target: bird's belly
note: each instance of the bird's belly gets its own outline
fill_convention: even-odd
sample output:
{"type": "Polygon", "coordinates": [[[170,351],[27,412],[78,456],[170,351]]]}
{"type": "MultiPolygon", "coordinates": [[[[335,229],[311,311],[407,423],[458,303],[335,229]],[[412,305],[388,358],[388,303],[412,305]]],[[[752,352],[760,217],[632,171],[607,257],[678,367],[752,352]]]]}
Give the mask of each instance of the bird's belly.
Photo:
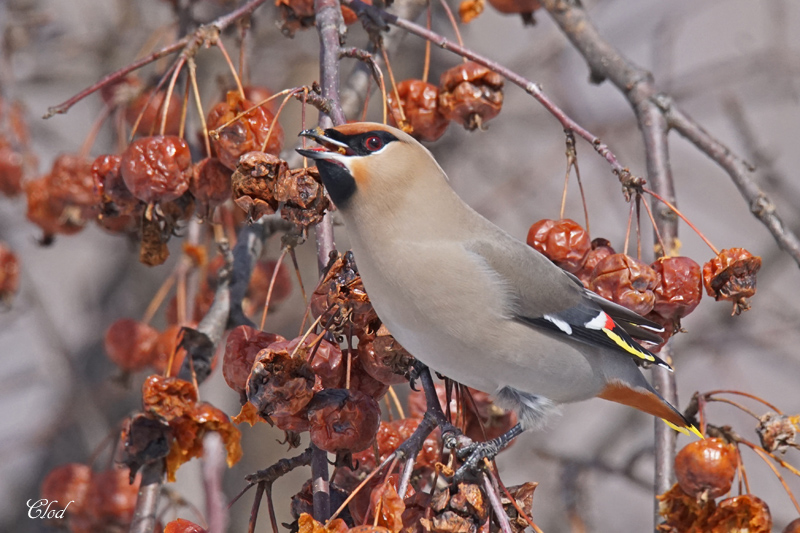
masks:
{"type": "Polygon", "coordinates": [[[443,277],[440,284],[425,283],[424,287],[403,269],[382,270],[379,262],[371,262],[359,267],[367,291],[378,315],[395,338],[415,357],[433,369],[460,383],[491,394],[503,387],[509,386],[527,393],[546,397],[557,402],[571,402],[593,397],[603,389],[602,374],[595,369],[591,358],[584,354],[582,348],[559,341],[506,317],[492,294],[470,293],[471,285],[467,282],[452,282],[452,270],[439,270],[437,274],[443,277]]]}

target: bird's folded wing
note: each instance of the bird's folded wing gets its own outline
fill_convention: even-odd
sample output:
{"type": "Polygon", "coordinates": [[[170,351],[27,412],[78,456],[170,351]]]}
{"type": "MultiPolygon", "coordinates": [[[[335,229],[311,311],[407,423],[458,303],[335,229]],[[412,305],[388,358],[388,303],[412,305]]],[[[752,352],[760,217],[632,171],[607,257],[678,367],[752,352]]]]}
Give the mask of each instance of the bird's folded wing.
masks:
{"type": "Polygon", "coordinates": [[[470,240],[464,244],[468,251],[479,256],[492,271],[493,277],[502,281],[501,289],[509,294],[509,314],[525,324],[559,334],[590,345],[606,347],[629,355],[639,364],[653,363],[670,369],[668,364],[633,340],[632,335],[644,340],[661,341],[660,337],[640,326],[659,328],[656,324],[587,290],[571,276],[530,247],[504,234],[500,233],[490,240],[470,240]]]}

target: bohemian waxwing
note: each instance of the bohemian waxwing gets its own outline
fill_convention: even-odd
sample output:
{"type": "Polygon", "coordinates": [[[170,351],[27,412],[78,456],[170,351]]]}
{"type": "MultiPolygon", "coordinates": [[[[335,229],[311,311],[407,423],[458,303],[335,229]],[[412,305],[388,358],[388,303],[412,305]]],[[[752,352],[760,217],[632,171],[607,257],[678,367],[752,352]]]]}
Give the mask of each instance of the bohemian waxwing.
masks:
{"type": "Polygon", "coordinates": [[[358,269],[375,310],[394,337],[417,359],[457,382],[491,394],[502,405],[516,410],[523,428],[537,427],[558,404],[598,397],[631,406],[661,418],[678,431],[702,435],[649,385],[637,366],[650,363],[669,368],[667,364],[635,342],[630,336],[658,342],[658,325],[585,289],[581,283],[525,243],[518,241],[466,205],[449,185],[445,174],[427,149],[401,130],[377,123],[352,123],[325,130],[307,130],[300,133],[325,147],[297,151],[316,161],[323,183],[345,222],[358,269]]]}

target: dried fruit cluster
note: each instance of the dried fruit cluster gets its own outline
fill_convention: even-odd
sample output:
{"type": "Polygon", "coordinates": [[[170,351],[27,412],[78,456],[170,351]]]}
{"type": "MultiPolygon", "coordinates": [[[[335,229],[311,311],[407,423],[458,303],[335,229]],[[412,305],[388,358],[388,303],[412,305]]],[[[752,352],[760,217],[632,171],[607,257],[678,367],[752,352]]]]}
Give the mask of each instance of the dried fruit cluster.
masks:
{"type": "Polygon", "coordinates": [[[719,299],[733,300],[738,309],[746,304],[746,298],[755,294],[755,275],[761,262],[760,257],[753,257],[743,249],[724,250],[702,268],[689,257],[661,257],[650,265],[625,254],[617,253],[606,239],[598,238],[591,240],[588,234],[579,224],[569,219],[554,220],[544,219],[533,224],[528,231],[527,243],[566,271],[572,273],[589,289],[609,300],[619,304],[661,325],[663,342],[649,349],[658,351],[671,336],[681,331],[680,320],[692,312],[700,302],[704,283],[709,294],[719,299]]]}
{"type": "Polygon", "coordinates": [[[473,62],[464,62],[442,73],[438,87],[423,80],[413,79],[405,80],[396,85],[396,93],[390,90],[387,95],[390,111],[390,122],[416,138],[425,141],[435,141],[443,135],[451,121],[458,123],[471,131],[483,127],[484,123],[498,115],[502,107],[503,99],[503,78],[498,74],[483,66],[473,62]]]}
{"type": "Polygon", "coordinates": [[[257,220],[266,214],[274,213],[280,207],[283,218],[305,229],[320,222],[326,210],[330,205],[330,201],[326,194],[316,167],[289,169],[286,162],[271,154],[260,152],[249,152],[242,156],[232,178],[233,196],[235,203],[247,213],[248,220],[257,220]]]}
{"type": "Polygon", "coordinates": [[[74,533],[89,533],[97,531],[116,531],[127,530],[133,517],[137,499],[140,476],[133,477],[127,468],[116,468],[99,472],[93,472],[90,466],[78,463],[68,463],[55,468],[49,472],[42,482],[40,489],[41,498],[47,501],[41,510],[43,511],[49,502],[53,502],[49,510],[65,509],[65,513],[56,513],[51,524],[74,533]]]}
{"type": "Polygon", "coordinates": [[[10,102],[0,97],[0,193],[8,197],[14,197],[23,192],[23,183],[35,170],[38,163],[36,157],[30,148],[30,135],[21,102],[10,102]]]}
{"type": "Polygon", "coordinates": [[[752,494],[745,494],[717,500],[730,491],[740,459],[737,447],[720,438],[711,438],[690,443],[678,453],[675,460],[675,471],[679,481],[670,490],[659,496],[659,511],[665,522],[659,525],[658,530],[665,533],[696,532],[722,533],[733,531],[748,531],[752,533],[767,533],[772,531],[772,520],[767,504],[752,494]]]}

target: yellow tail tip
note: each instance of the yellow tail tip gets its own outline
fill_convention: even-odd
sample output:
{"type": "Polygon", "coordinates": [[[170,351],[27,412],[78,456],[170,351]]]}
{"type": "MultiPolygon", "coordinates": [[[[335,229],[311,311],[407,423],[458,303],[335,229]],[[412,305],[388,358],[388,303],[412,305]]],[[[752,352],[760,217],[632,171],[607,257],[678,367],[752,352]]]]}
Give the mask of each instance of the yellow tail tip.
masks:
{"type": "Polygon", "coordinates": [[[662,419],[670,428],[674,430],[687,436],[691,436],[693,434],[701,439],[705,438],[701,432],[693,425],[689,425],[685,427],[680,427],[670,422],[665,419],[662,419]]]}

